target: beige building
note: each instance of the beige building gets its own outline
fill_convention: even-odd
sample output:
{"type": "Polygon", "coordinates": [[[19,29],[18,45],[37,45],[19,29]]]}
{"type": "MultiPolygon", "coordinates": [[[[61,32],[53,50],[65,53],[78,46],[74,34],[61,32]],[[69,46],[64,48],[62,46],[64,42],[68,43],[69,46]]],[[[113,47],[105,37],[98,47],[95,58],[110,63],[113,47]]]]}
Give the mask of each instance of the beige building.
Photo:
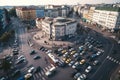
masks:
{"type": "Polygon", "coordinates": [[[103,28],[107,29],[111,29],[111,30],[115,28],[120,28],[120,12],[114,11],[98,10],[95,10],[93,16],[93,20],[92,21],[102,26],[103,28]]]}
{"type": "Polygon", "coordinates": [[[91,22],[93,18],[93,14],[95,9],[95,7],[90,7],[89,11],[88,12],[88,18],[87,19],[91,22]]]}
{"type": "Polygon", "coordinates": [[[19,18],[23,20],[34,20],[36,17],[36,13],[35,9],[24,7],[22,8],[16,8],[16,13],[19,18]]]}
{"type": "Polygon", "coordinates": [[[58,40],[64,37],[65,36],[70,36],[75,34],[76,32],[76,28],[77,22],[73,19],[59,17],[55,18],[46,17],[46,18],[41,21],[40,22],[40,23],[36,21],[36,26],[37,25],[39,25],[37,23],[42,24],[42,28],[43,34],[49,37],[50,39],[51,37],[55,40],[58,40]]]}

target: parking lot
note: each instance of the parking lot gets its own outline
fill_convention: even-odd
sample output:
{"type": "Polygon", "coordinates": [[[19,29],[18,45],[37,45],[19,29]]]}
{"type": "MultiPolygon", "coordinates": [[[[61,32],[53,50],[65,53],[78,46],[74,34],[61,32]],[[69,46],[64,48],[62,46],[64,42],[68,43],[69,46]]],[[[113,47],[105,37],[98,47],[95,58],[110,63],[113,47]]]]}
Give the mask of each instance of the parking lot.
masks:
{"type": "MultiPolygon", "coordinates": [[[[12,56],[13,65],[14,69],[12,69],[12,76],[10,76],[12,80],[20,79],[21,78],[35,80],[78,80],[86,80],[84,79],[90,80],[91,76],[95,75],[96,72],[102,64],[104,59],[108,55],[110,46],[111,45],[109,41],[105,39],[98,34],[97,36],[96,33],[96,32],[91,30],[89,33],[84,33],[80,35],[76,35],[69,39],[67,43],[67,41],[64,42],[66,43],[65,46],[64,46],[62,41],[57,42],[55,42],[63,45],[55,47],[54,48],[48,47],[47,48],[48,44],[44,43],[44,39],[43,41],[41,37],[41,41],[42,40],[44,44],[39,44],[40,40],[33,39],[34,36],[30,34],[38,33],[36,32],[38,31],[26,33],[24,32],[24,28],[19,28],[22,29],[18,32],[19,38],[14,40],[14,43],[12,47],[12,52],[10,56],[12,56]],[[66,44],[68,43],[72,43],[72,45],[66,44]]],[[[52,41],[51,41],[49,46],[52,46],[52,41]]],[[[111,47],[111,49],[110,52],[112,49],[111,47]]]]}
{"type": "MultiPolygon", "coordinates": [[[[71,46],[68,46],[68,48],[62,48],[62,47],[55,51],[55,55],[57,58],[55,59],[60,59],[57,64],[58,66],[63,67],[65,66],[62,64],[65,64],[70,67],[74,69],[75,69],[75,73],[73,71],[73,73],[72,77],[76,79],[79,77],[80,78],[82,76],[84,76],[84,79],[88,78],[89,80],[89,76],[93,74],[94,74],[95,71],[100,64],[102,62],[99,60],[102,55],[104,54],[104,50],[103,47],[102,42],[101,42],[98,40],[97,40],[90,36],[87,36],[85,40],[85,43],[81,43],[84,45],[79,45],[79,47],[75,47],[75,48],[71,46]],[[75,74],[78,75],[76,74],[80,73],[79,76],[75,77],[75,74]]],[[[52,51],[49,50],[47,53],[47,54],[51,54],[52,51]]]]}

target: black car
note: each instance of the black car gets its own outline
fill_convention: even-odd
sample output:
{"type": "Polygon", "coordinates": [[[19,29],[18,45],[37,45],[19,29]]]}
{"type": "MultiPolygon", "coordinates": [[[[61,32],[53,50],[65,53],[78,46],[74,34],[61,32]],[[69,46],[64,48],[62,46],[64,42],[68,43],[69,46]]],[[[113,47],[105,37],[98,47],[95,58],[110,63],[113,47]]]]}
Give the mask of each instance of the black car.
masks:
{"type": "Polygon", "coordinates": [[[16,64],[19,64],[24,62],[26,60],[23,59],[21,59],[17,61],[16,64]]]}
{"type": "Polygon", "coordinates": [[[42,58],[38,55],[36,55],[35,57],[34,55],[34,60],[36,60],[42,58]]]}
{"type": "Polygon", "coordinates": [[[32,50],[30,53],[30,55],[32,55],[36,53],[35,50],[32,50]]]}
{"type": "Polygon", "coordinates": [[[75,61],[78,61],[82,59],[80,56],[77,56],[75,59],[75,61]]]}
{"type": "Polygon", "coordinates": [[[17,70],[13,72],[12,77],[14,77],[20,75],[21,71],[20,73],[20,70],[17,70]]]}

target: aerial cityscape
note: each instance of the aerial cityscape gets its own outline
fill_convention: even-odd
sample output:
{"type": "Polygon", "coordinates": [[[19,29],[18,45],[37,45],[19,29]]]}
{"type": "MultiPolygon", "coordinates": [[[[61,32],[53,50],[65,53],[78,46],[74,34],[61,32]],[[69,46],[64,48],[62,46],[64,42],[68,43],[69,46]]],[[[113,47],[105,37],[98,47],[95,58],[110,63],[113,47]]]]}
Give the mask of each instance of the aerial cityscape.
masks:
{"type": "Polygon", "coordinates": [[[42,0],[44,1],[38,0],[1,0],[0,3],[0,80],[120,80],[120,1],[118,0],[78,0],[42,0]]]}

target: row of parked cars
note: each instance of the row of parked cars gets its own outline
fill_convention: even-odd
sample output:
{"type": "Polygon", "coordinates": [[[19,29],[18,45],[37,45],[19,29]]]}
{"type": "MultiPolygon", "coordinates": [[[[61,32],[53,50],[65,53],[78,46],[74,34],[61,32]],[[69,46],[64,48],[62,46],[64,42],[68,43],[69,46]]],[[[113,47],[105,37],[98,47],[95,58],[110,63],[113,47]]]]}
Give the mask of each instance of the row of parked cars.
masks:
{"type": "Polygon", "coordinates": [[[101,56],[104,52],[104,50],[102,48],[103,46],[101,42],[99,41],[98,41],[92,37],[88,36],[85,40],[85,43],[84,44],[79,46],[78,48],[70,47],[70,46],[66,49],[60,48],[58,49],[56,54],[59,56],[62,56],[60,57],[67,65],[68,63],[68,66],[72,67],[72,68],[77,70],[78,72],[78,73],[74,74],[74,78],[78,80],[82,80],[86,79],[87,75],[86,77],[86,74],[92,71],[94,66],[99,64],[99,60],[97,60],[99,56],[101,56]],[[83,70],[83,68],[81,67],[85,66],[85,68],[83,72],[82,72],[83,74],[80,73],[81,69],[83,70]],[[75,76],[78,76],[77,79],[75,76]],[[79,72],[79,75],[78,74],[79,72]]]}

